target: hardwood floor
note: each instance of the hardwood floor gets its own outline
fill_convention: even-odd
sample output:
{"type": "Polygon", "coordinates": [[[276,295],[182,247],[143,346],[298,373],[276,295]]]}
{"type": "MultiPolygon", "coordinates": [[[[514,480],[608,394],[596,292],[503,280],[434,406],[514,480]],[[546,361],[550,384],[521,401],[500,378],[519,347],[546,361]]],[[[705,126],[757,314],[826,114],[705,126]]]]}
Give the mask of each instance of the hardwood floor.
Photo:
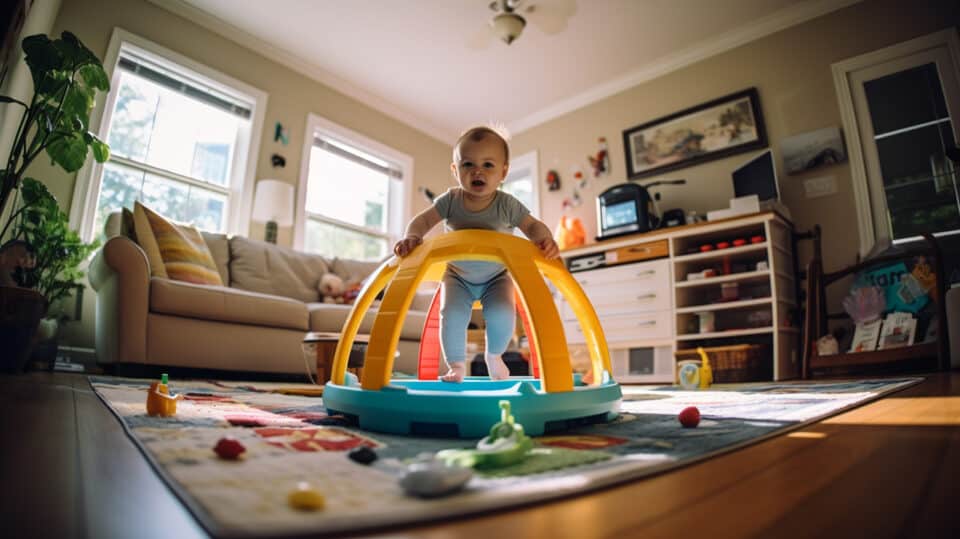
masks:
{"type": "MultiPolygon", "coordinates": [[[[575,497],[499,513],[417,527],[395,528],[371,536],[431,538],[474,537],[487,539],[504,537],[872,537],[960,537],[960,424],[960,370],[927,376],[924,382],[889,397],[798,431],[669,473],[575,497]]],[[[205,532],[152,470],[115,419],[92,392],[84,375],[32,373],[0,376],[0,433],[0,533],[5,537],[179,538],[206,537],[205,532]]]]}

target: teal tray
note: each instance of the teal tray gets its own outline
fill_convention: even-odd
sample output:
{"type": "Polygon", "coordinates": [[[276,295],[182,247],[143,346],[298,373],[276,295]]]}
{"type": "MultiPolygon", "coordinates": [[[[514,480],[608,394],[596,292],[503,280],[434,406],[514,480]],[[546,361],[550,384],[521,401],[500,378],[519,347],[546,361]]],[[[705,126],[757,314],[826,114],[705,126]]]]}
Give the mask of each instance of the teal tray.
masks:
{"type": "Polygon", "coordinates": [[[329,413],[343,415],[362,429],[378,432],[407,435],[479,438],[487,435],[491,426],[501,420],[500,400],[510,401],[512,414],[528,435],[536,436],[582,424],[610,421],[617,417],[622,395],[620,386],[605,375],[603,383],[595,386],[581,385],[577,375],[573,391],[548,393],[541,391],[540,380],[530,377],[518,377],[498,381],[469,377],[459,384],[435,381],[396,379],[380,390],[363,390],[353,375],[348,375],[344,385],[327,382],[323,395],[323,401],[329,413]]]}

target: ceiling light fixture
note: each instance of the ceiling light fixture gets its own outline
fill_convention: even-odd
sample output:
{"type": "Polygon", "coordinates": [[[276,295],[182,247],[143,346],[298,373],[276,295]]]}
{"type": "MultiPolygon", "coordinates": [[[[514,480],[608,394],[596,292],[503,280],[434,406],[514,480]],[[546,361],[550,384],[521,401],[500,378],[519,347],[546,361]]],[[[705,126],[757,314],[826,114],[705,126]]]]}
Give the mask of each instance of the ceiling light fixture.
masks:
{"type": "Polygon", "coordinates": [[[519,37],[525,26],[526,22],[524,18],[514,13],[501,13],[493,18],[491,23],[498,37],[508,45],[512,43],[517,37],[519,37]]]}
{"type": "Polygon", "coordinates": [[[522,0],[495,0],[489,4],[489,8],[497,13],[490,22],[494,32],[502,41],[509,45],[520,36],[526,24],[526,20],[514,11],[518,8],[522,0]]]}

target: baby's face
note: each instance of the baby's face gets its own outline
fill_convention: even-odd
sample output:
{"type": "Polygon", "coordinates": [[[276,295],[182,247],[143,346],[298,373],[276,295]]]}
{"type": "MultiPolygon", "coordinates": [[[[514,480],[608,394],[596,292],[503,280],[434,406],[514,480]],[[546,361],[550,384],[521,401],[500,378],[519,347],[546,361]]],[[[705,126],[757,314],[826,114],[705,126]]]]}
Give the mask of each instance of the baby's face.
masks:
{"type": "Polygon", "coordinates": [[[451,165],[455,176],[461,187],[468,193],[477,197],[481,197],[493,195],[506,176],[508,169],[503,143],[495,137],[488,136],[479,141],[466,140],[460,145],[459,160],[451,165]]]}

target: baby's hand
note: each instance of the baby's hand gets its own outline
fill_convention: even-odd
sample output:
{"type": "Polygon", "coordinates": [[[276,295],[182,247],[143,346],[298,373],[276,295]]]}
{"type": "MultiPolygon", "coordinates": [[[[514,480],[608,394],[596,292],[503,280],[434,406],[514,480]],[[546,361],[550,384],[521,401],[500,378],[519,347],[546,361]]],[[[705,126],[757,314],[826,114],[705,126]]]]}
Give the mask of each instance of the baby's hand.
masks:
{"type": "Polygon", "coordinates": [[[559,247],[553,238],[548,237],[548,238],[542,240],[536,244],[544,256],[548,259],[555,259],[559,258],[559,247]]]}
{"type": "Polygon", "coordinates": [[[404,257],[408,254],[413,251],[414,248],[422,243],[422,239],[417,236],[408,236],[395,244],[394,251],[395,254],[400,257],[404,257]]]}

